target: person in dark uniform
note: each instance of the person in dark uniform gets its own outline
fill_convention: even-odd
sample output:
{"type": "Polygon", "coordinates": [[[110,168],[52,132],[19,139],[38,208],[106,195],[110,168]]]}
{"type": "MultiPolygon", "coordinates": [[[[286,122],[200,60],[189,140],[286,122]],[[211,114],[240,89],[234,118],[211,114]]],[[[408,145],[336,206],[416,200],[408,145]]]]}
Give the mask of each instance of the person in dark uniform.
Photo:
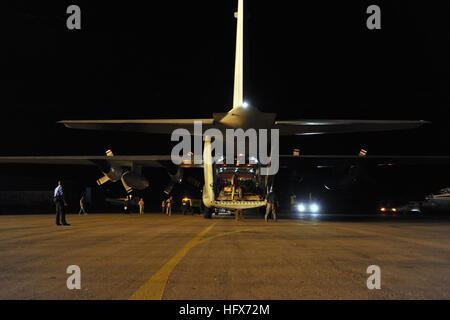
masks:
{"type": "Polygon", "coordinates": [[[71,225],[66,222],[65,215],[65,208],[67,204],[65,200],[65,195],[63,190],[62,183],[61,181],[58,181],[58,186],[55,188],[54,193],[54,200],[56,211],[56,224],[57,226],[62,225],[67,225],[65,226],[71,225]]]}
{"type": "Polygon", "coordinates": [[[274,192],[273,187],[272,187],[270,192],[267,194],[266,199],[266,209],[265,220],[267,223],[268,219],[269,213],[272,213],[272,217],[274,221],[277,221],[276,209],[275,207],[277,203],[278,205],[278,200],[277,200],[274,192]]]}

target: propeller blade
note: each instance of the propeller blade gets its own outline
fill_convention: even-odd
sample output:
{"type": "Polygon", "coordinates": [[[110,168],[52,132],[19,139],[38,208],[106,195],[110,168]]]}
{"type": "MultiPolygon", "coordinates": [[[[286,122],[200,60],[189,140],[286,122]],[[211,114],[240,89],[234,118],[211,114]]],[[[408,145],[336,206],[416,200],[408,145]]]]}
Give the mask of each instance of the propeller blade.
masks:
{"type": "Polygon", "coordinates": [[[122,184],[125,189],[127,193],[131,193],[133,190],[133,188],[127,185],[125,181],[124,180],[123,175],[121,179],[122,184]]]}
{"type": "Polygon", "coordinates": [[[98,179],[97,182],[98,185],[101,185],[109,181],[111,179],[108,176],[104,175],[104,176],[98,179]]]}
{"type": "Polygon", "coordinates": [[[166,193],[168,196],[172,191],[172,190],[175,185],[176,181],[172,180],[171,179],[166,187],[165,186],[164,193],[166,193]]]}
{"type": "Polygon", "coordinates": [[[109,150],[106,151],[106,155],[110,157],[114,156],[113,152],[109,149],[109,150]]]}

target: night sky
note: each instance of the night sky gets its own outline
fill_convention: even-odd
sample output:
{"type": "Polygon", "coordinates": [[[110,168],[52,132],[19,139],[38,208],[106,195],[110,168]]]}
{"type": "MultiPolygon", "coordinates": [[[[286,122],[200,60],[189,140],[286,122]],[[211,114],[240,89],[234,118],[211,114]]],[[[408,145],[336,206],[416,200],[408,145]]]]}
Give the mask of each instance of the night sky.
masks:
{"type": "MultiPolygon", "coordinates": [[[[70,130],[54,123],[63,119],[210,118],[213,112],[229,111],[232,100],[236,20],[232,17],[238,1],[201,1],[125,2],[59,2],[13,1],[8,14],[10,22],[6,28],[6,58],[2,59],[2,142],[1,155],[101,155],[109,147],[117,154],[168,154],[172,148],[168,137],[137,134],[70,130]],[[67,30],[66,25],[66,9],[71,3],[81,6],[82,30],[67,30]]],[[[303,154],[357,154],[362,146],[372,154],[424,154],[449,155],[448,110],[450,106],[450,23],[448,17],[450,3],[443,1],[263,1],[247,0],[245,4],[245,100],[263,112],[278,112],[278,119],[396,119],[428,120],[434,123],[421,129],[390,133],[346,134],[288,138],[281,141],[282,153],[291,153],[292,147],[300,147],[303,154]],[[366,26],[366,8],[373,3],[379,5],[382,13],[382,30],[368,30],[366,26]]]]}

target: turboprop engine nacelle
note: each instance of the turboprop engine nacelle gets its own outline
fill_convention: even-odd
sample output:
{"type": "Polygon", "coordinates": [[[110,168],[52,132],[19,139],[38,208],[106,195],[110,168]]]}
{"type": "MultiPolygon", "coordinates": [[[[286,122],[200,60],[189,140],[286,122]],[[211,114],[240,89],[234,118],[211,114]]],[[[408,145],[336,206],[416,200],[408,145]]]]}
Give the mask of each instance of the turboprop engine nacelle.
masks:
{"type": "Polygon", "coordinates": [[[116,182],[116,181],[120,180],[123,174],[123,169],[120,167],[111,167],[109,172],[108,173],[104,173],[112,182],[116,182]]]}
{"type": "MultiPolygon", "coordinates": [[[[141,175],[141,167],[137,167],[130,171],[124,171],[121,166],[117,166],[111,165],[108,172],[105,172],[108,166],[101,168],[104,176],[97,180],[97,184],[101,185],[109,181],[115,182],[121,180],[122,183],[127,192],[129,193],[133,191],[133,189],[142,190],[148,187],[149,183],[148,179],[141,175]]],[[[105,154],[113,160],[114,155],[111,150],[107,150],[105,154]]]]}
{"type": "Polygon", "coordinates": [[[107,172],[103,172],[103,177],[102,177],[97,180],[97,184],[100,185],[101,185],[109,181],[116,182],[120,180],[121,180],[123,173],[123,169],[120,167],[116,167],[114,166],[109,168],[111,169],[107,172]]]}
{"type": "Polygon", "coordinates": [[[139,174],[132,171],[127,171],[122,175],[121,179],[124,186],[127,190],[128,192],[128,188],[140,190],[146,189],[149,185],[149,180],[145,177],[139,174]]]}
{"type": "Polygon", "coordinates": [[[164,193],[166,193],[168,196],[172,191],[172,190],[176,183],[181,183],[183,178],[183,175],[184,171],[182,167],[177,167],[175,173],[172,174],[169,169],[168,171],[168,175],[169,173],[170,180],[166,187],[165,186],[164,193]]]}

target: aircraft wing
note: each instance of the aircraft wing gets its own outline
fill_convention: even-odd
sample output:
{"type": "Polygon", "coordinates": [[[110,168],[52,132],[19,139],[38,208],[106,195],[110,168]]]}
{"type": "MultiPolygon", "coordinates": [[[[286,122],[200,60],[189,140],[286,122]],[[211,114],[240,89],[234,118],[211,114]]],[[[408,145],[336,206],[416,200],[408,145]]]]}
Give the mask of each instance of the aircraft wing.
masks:
{"type": "MultiPolygon", "coordinates": [[[[14,156],[0,157],[0,164],[30,164],[53,165],[80,165],[97,166],[107,162],[113,165],[128,167],[136,166],[148,167],[165,168],[167,163],[172,161],[170,155],[115,155],[114,157],[102,156],[14,156]]],[[[298,156],[290,155],[280,155],[280,167],[288,167],[299,161],[305,161],[321,167],[330,167],[340,163],[369,163],[381,166],[404,165],[450,165],[450,156],[419,156],[415,155],[407,156],[377,155],[364,156],[354,155],[302,155],[298,156]]],[[[190,161],[184,161],[180,166],[186,168],[202,168],[204,164],[194,164],[190,161]]]]}
{"type": "Polygon", "coordinates": [[[101,130],[137,132],[159,134],[171,134],[176,129],[181,128],[185,128],[192,134],[194,134],[194,122],[201,121],[203,130],[213,127],[214,119],[142,119],[140,120],[63,120],[58,122],[69,128],[91,130],[101,130]]]}
{"type": "Polygon", "coordinates": [[[450,156],[438,156],[430,155],[432,156],[422,155],[401,156],[389,155],[369,155],[365,156],[353,155],[302,155],[298,156],[290,155],[280,155],[280,163],[287,167],[295,162],[303,160],[315,164],[319,167],[330,167],[342,163],[348,164],[357,163],[362,163],[373,164],[379,166],[410,165],[450,165],[450,156]]]}
{"type": "MultiPolygon", "coordinates": [[[[0,157],[0,163],[13,164],[44,164],[55,165],[90,165],[95,166],[105,162],[107,162],[113,165],[130,167],[135,165],[145,167],[159,167],[163,168],[165,162],[171,161],[171,155],[116,155],[112,157],[104,156],[24,156],[16,156],[0,157]]],[[[181,166],[184,167],[191,167],[202,166],[200,165],[195,165],[185,161],[181,166]]]]}
{"type": "Polygon", "coordinates": [[[310,135],[336,133],[367,132],[411,129],[419,127],[429,122],[422,120],[297,120],[293,121],[276,121],[274,127],[276,129],[280,129],[280,135],[310,135]]]}

